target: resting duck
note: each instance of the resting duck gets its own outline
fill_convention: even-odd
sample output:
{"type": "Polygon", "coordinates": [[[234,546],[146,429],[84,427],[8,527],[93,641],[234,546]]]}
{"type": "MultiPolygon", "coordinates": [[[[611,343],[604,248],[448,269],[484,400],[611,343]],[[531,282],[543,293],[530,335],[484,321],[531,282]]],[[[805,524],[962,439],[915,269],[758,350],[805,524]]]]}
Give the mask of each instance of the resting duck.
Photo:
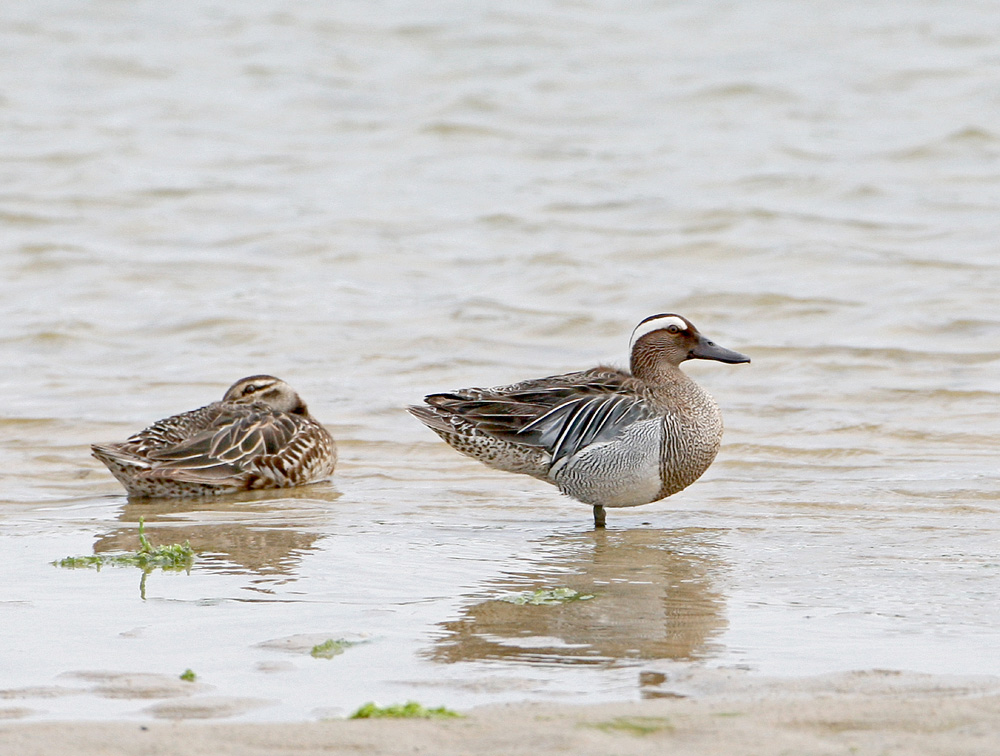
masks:
{"type": "Polygon", "coordinates": [[[309,414],[306,404],[287,383],[270,375],[256,375],[240,379],[228,389],[221,401],[158,421],[123,442],[92,445],[92,452],[124,486],[131,497],[195,497],[249,490],[292,487],[320,480],[333,472],[337,457],[335,442],[327,430],[309,414]]]}

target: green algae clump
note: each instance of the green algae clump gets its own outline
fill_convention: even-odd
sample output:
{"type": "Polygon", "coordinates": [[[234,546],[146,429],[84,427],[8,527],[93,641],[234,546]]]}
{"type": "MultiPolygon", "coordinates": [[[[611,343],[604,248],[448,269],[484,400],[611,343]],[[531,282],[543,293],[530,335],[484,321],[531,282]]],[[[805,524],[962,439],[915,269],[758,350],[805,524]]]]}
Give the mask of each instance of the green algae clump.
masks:
{"type": "Polygon", "coordinates": [[[190,570],[196,555],[188,542],[154,547],[145,534],[143,517],[139,519],[139,537],[140,547],[137,551],[66,558],[52,562],[54,566],[72,569],[93,567],[99,570],[105,565],[125,567],[132,566],[137,567],[148,573],[157,568],[172,571],[190,570]]]}
{"type": "Polygon", "coordinates": [[[435,719],[459,718],[463,715],[444,707],[427,708],[415,701],[410,701],[405,704],[398,704],[385,707],[379,707],[373,702],[369,702],[361,706],[349,719],[387,718],[412,718],[435,719]]]}

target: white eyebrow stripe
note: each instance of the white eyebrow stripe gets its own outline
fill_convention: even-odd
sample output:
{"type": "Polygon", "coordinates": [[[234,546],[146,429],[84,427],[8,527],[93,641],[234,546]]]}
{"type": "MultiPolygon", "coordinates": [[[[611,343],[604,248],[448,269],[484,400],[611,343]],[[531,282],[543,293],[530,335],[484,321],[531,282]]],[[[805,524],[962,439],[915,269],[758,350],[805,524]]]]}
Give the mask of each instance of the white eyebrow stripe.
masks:
{"type": "Polygon", "coordinates": [[[645,335],[653,331],[666,328],[672,325],[683,331],[688,331],[689,325],[679,317],[674,315],[666,315],[664,316],[654,317],[640,323],[634,330],[630,340],[629,349],[630,353],[636,342],[645,335]]]}

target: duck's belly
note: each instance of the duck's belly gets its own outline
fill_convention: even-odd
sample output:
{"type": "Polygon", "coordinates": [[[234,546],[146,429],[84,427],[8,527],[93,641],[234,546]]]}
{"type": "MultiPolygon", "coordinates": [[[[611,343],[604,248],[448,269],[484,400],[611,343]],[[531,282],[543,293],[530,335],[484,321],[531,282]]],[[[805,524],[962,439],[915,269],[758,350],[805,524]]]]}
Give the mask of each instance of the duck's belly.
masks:
{"type": "Polygon", "coordinates": [[[562,492],[585,503],[610,507],[631,507],[653,502],[662,497],[661,461],[663,446],[663,423],[659,418],[635,424],[611,441],[590,446],[552,469],[548,475],[562,492]]]}

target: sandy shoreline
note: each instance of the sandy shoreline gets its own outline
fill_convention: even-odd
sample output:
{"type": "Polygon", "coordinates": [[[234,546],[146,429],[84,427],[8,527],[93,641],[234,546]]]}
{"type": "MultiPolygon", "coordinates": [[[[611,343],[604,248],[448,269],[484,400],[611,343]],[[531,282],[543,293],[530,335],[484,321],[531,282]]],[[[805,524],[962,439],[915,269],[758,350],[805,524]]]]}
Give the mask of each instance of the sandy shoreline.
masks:
{"type": "Polygon", "coordinates": [[[1000,680],[993,678],[959,678],[876,671],[796,680],[728,681],[715,692],[688,698],[664,698],[637,702],[587,706],[524,704],[476,708],[458,720],[337,720],[279,724],[180,722],[7,722],[0,726],[0,755],[37,756],[70,753],[79,756],[160,754],[270,756],[342,753],[467,755],[564,754],[603,756],[610,754],[818,754],[984,754],[1000,754],[1000,680]]]}

